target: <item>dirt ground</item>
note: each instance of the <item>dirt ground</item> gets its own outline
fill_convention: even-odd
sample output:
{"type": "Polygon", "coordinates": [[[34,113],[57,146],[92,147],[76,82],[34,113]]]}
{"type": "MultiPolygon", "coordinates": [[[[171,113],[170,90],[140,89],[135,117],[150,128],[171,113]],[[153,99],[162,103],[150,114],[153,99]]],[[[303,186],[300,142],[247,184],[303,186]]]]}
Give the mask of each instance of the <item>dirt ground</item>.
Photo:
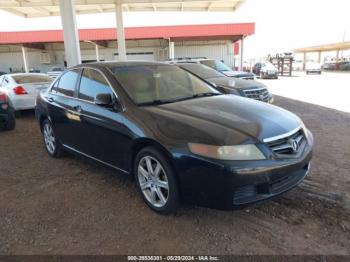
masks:
{"type": "Polygon", "coordinates": [[[315,147],[311,173],[300,186],[278,198],[240,211],[221,211],[191,206],[183,206],[176,216],[159,216],[146,207],[132,182],[123,175],[89,161],[69,155],[61,159],[52,159],[45,152],[38,127],[33,112],[26,113],[18,119],[16,131],[10,132],[0,132],[0,254],[179,254],[350,254],[350,114],[283,98],[276,96],[276,104],[294,112],[300,116],[313,133],[315,138],[315,147]]]}

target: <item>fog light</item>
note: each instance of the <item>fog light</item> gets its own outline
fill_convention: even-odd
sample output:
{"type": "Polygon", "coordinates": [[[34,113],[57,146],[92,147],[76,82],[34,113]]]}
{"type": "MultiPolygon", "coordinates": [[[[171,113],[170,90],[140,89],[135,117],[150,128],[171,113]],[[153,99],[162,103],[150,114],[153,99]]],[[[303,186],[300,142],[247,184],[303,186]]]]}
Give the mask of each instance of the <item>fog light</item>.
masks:
{"type": "Polygon", "coordinates": [[[9,106],[7,105],[9,104],[2,104],[1,107],[2,109],[7,110],[9,106]]]}

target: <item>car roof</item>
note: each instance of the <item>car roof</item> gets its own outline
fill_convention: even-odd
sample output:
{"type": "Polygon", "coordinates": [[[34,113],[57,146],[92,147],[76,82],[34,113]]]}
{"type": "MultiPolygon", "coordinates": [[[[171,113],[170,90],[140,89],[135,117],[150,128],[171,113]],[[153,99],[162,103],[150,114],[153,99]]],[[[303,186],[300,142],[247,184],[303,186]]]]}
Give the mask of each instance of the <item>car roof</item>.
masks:
{"type": "Polygon", "coordinates": [[[112,61],[96,62],[86,63],[75,66],[69,69],[79,68],[87,66],[95,67],[99,68],[100,67],[105,67],[110,68],[121,67],[138,66],[142,66],[161,65],[169,65],[169,64],[162,62],[145,61],[141,60],[137,60],[133,61],[112,61]]]}
{"type": "Polygon", "coordinates": [[[33,75],[47,76],[46,74],[42,73],[12,73],[8,74],[4,74],[3,76],[13,77],[14,76],[21,76],[26,75],[31,76],[29,75],[35,76],[33,75]]]}

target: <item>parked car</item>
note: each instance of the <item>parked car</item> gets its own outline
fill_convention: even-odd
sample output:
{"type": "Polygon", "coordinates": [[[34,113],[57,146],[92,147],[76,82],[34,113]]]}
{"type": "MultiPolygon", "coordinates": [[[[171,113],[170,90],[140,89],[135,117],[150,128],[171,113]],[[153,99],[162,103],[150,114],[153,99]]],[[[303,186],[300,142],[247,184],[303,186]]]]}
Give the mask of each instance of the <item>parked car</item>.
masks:
{"type": "Polygon", "coordinates": [[[13,108],[8,99],[6,94],[0,91],[0,130],[13,130],[15,127],[16,122],[15,120],[15,116],[13,108]]]}
{"type": "Polygon", "coordinates": [[[272,103],[274,98],[265,85],[261,83],[254,80],[247,80],[235,78],[228,77],[221,73],[207,66],[201,64],[187,63],[181,63],[177,65],[182,68],[215,85],[216,89],[223,93],[228,94],[232,94],[254,99],[260,101],[272,103]]]}
{"type": "Polygon", "coordinates": [[[15,111],[30,109],[34,109],[37,95],[41,90],[48,88],[51,83],[52,83],[53,79],[44,74],[30,73],[19,73],[17,74],[7,74],[0,77],[0,91],[6,94],[12,105],[15,111]]]}
{"type": "Polygon", "coordinates": [[[341,62],[339,66],[339,70],[346,71],[350,71],[350,62],[346,61],[345,62],[341,62]]]}
{"type": "Polygon", "coordinates": [[[219,72],[229,77],[241,78],[244,79],[253,80],[256,78],[254,74],[249,72],[239,71],[235,71],[221,61],[216,59],[209,59],[204,57],[202,58],[180,58],[171,60],[171,62],[176,63],[196,63],[203,64],[210,67],[219,72]]]}
{"type": "Polygon", "coordinates": [[[272,78],[277,79],[279,74],[278,70],[272,63],[268,62],[259,62],[255,64],[253,68],[253,73],[259,76],[260,76],[261,79],[268,78],[272,78]]]}
{"type": "Polygon", "coordinates": [[[323,64],[323,67],[322,65],[323,70],[336,70],[337,67],[335,62],[327,62],[323,64]]]}
{"type": "Polygon", "coordinates": [[[314,73],[321,74],[322,70],[321,69],[321,64],[316,62],[307,62],[305,66],[306,74],[314,73]]]}
{"type": "Polygon", "coordinates": [[[52,78],[54,79],[58,77],[60,74],[64,72],[64,69],[60,67],[54,67],[50,69],[46,74],[52,78]]]}
{"type": "Polygon", "coordinates": [[[155,211],[163,214],[174,213],[181,201],[222,209],[231,209],[276,196],[298,185],[308,173],[312,154],[313,136],[297,116],[281,108],[265,103],[232,95],[224,95],[196,76],[176,66],[163,63],[131,61],[127,62],[105,62],[79,65],[66,71],[46,90],[41,92],[37,99],[36,114],[43,136],[44,146],[51,157],[59,157],[65,150],[92,159],[133,177],[146,204],[155,211]]]}

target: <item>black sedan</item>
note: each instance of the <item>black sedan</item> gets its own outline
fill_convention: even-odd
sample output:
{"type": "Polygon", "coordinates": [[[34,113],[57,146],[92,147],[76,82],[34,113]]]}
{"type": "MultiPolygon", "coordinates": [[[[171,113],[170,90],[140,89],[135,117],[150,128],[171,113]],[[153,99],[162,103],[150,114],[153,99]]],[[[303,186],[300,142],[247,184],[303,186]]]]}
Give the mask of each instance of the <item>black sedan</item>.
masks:
{"type": "Polygon", "coordinates": [[[9,101],[5,93],[0,92],[0,130],[13,130],[15,127],[16,122],[15,119],[15,115],[14,110],[9,101]]]}
{"type": "Polygon", "coordinates": [[[238,78],[227,77],[227,76],[207,66],[201,64],[189,63],[179,63],[178,66],[186,70],[215,85],[218,90],[223,93],[228,94],[232,94],[254,99],[265,102],[272,103],[274,98],[265,85],[261,83],[254,80],[246,80],[238,78]]]}
{"type": "Polygon", "coordinates": [[[84,156],[111,167],[134,178],[144,200],[151,209],[163,214],[174,213],[181,201],[222,209],[231,209],[278,195],[294,187],[301,182],[308,173],[313,147],[313,136],[297,116],[276,106],[233,95],[224,95],[196,76],[174,65],[159,63],[135,62],[108,62],[79,65],[68,70],[57,79],[48,90],[41,92],[37,99],[36,113],[43,135],[43,140],[48,154],[53,157],[59,157],[64,150],[84,156]]]}

